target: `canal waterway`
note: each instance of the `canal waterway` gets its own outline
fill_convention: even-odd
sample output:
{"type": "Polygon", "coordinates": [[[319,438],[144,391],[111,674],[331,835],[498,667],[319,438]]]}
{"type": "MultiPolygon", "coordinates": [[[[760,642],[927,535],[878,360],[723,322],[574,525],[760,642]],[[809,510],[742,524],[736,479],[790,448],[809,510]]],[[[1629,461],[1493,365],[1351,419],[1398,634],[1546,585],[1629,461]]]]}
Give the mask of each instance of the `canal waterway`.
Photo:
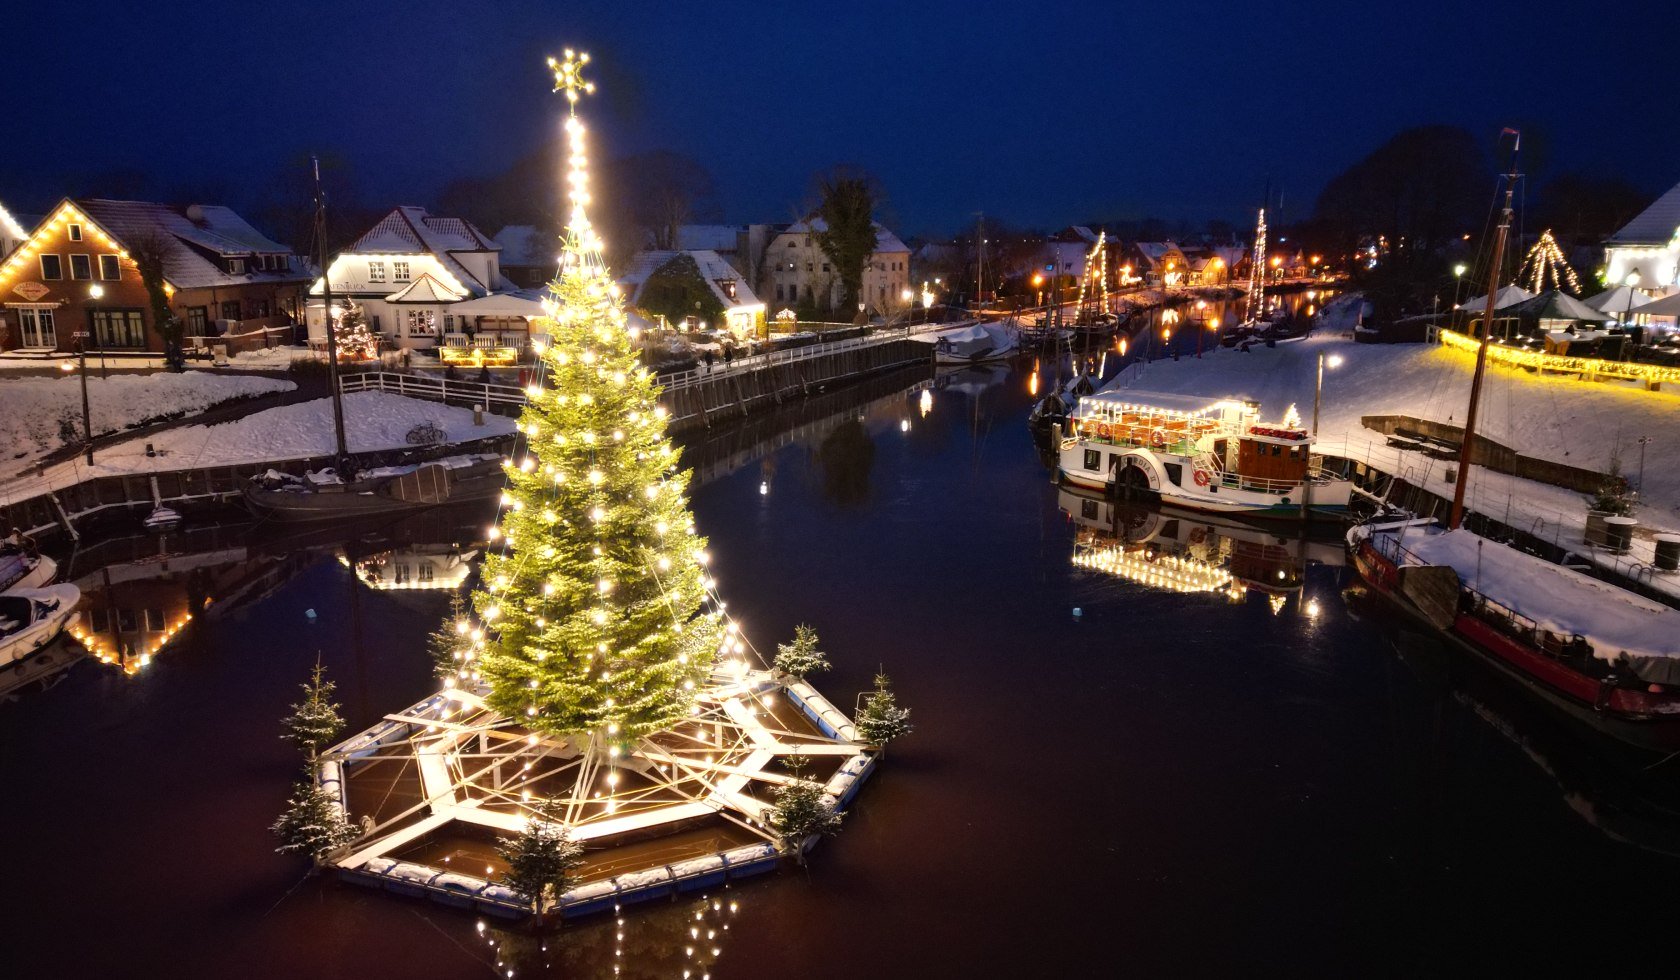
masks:
{"type": "Polygon", "coordinates": [[[86,657],[0,697],[0,829],[9,845],[0,911],[11,926],[0,960],[6,976],[337,977],[625,976],[632,977],[941,977],[1247,974],[1394,975],[1618,967],[1661,960],[1680,900],[1680,763],[1630,757],[1556,719],[1514,689],[1356,597],[1334,539],[1114,504],[1057,490],[1028,433],[1031,362],[939,377],[904,371],[696,441],[693,504],[731,610],[761,651],[810,622],[835,666],[816,686],[845,707],[884,667],[916,722],[809,867],[565,927],[541,940],[452,910],[303,874],[267,832],[298,769],[278,726],[317,657],[335,680],[351,731],[418,700],[434,686],[423,640],[448,611],[448,587],[470,571],[487,513],[449,512],[311,531],[239,524],[122,538],[64,555],[67,577],[88,592],[89,645],[118,663],[86,657]]]}

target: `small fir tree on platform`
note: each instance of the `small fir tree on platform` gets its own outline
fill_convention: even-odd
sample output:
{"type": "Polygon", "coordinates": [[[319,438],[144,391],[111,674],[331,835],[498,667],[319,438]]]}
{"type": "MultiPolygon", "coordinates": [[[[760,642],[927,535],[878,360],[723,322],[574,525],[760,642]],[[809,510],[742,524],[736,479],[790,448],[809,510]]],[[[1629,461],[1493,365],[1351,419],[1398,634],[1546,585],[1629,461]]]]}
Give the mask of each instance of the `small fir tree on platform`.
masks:
{"type": "Polygon", "coordinates": [[[766,813],[766,823],[776,836],[778,847],[782,852],[794,854],[799,863],[804,864],[803,842],[813,835],[832,835],[838,832],[843,817],[825,797],[822,785],[805,777],[806,764],[802,758],[795,756],[787,763],[794,782],[775,788],[773,801],[766,813]]]}
{"type": "Polygon", "coordinates": [[[292,706],[294,712],[284,720],[286,730],[283,736],[292,742],[304,753],[306,759],[312,763],[321,749],[333,743],[343,730],[344,722],[332,697],[335,685],[325,679],[323,666],[318,661],[313,669],[310,681],[301,686],[305,696],[302,702],[292,706]]]}
{"type": "Polygon", "coordinates": [[[574,882],[572,874],[583,862],[583,845],[571,838],[569,829],[564,822],[564,806],[557,800],[544,800],[532,809],[525,829],[517,836],[501,840],[496,852],[509,866],[501,881],[530,901],[535,914],[541,916],[552,899],[557,900],[574,882]]]}
{"type": "Polygon", "coordinates": [[[856,724],[858,732],[867,742],[884,748],[888,743],[911,733],[914,729],[909,720],[910,710],[899,706],[887,675],[879,672],[875,678],[875,689],[865,696],[863,706],[857,713],[856,724]]]}
{"type": "Polygon", "coordinates": [[[803,623],[796,626],[794,641],[790,644],[778,644],[774,665],[776,670],[802,679],[808,675],[829,670],[832,665],[818,647],[819,640],[816,631],[808,625],[803,623]]]}
{"type": "MultiPolygon", "coordinates": [[[[491,533],[503,546],[484,560],[484,590],[474,594],[474,605],[491,638],[480,665],[490,707],[534,730],[561,736],[590,733],[620,744],[667,728],[692,714],[695,688],[707,680],[720,645],[740,642],[726,635],[719,611],[708,606],[707,556],[684,497],[689,473],[679,470],[654,379],[640,363],[619,291],[602,259],[603,244],[587,216],[587,164],[582,125],[574,114],[567,121],[572,211],[562,246],[561,266],[533,335],[547,333],[549,343],[533,345],[540,369],[518,424],[528,449],[511,462],[498,525],[491,533]]],[[[564,64],[552,60],[558,85],[572,102],[589,87],[577,75],[584,61],[569,56],[564,64]]]]}
{"type": "Polygon", "coordinates": [[[313,777],[296,784],[283,814],[271,828],[281,842],[276,852],[305,854],[318,864],[333,851],[354,841],[361,834],[349,824],[330,792],[322,788],[313,777]]]}
{"type": "Polygon", "coordinates": [[[466,617],[466,601],[458,593],[451,596],[450,614],[428,638],[427,644],[434,663],[434,672],[450,688],[471,680],[476,658],[475,647],[482,637],[481,631],[475,639],[472,626],[466,617]]]}

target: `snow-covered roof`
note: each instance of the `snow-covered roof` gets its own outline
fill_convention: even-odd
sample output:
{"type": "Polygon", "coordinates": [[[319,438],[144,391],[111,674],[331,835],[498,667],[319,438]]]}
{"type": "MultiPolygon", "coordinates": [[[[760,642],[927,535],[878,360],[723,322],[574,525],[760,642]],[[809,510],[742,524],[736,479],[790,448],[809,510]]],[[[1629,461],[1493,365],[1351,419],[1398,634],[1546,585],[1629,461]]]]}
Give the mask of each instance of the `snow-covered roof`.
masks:
{"type": "Polygon", "coordinates": [[[726,310],[737,310],[762,305],[739,272],[714,250],[645,250],[632,258],[617,279],[633,303],[637,302],[648,280],[661,269],[678,257],[686,255],[694,261],[702,277],[726,310]],[[733,281],[733,296],[725,284],[733,281]]]}
{"type": "Polygon", "coordinates": [[[386,302],[441,305],[452,304],[461,300],[470,294],[461,293],[427,273],[423,273],[406,287],[386,297],[386,302]]]}
{"type": "MultiPolygon", "coordinates": [[[[894,234],[878,222],[873,222],[877,237],[875,253],[894,252],[909,253],[909,248],[894,234]]],[[[788,226],[783,232],[787,234],[804,234],[827,231],[826,221],[819,216],[812,216],[788,226]]]]}
{"type": "Polygon", "coordinates": [[[1174,253],[1183,255],[1183,251],[1176,242],[1170,240],[1162,242],[1137,242],[1135,246],[1140,254],[1153,265],[1159,264],[1174,253]]]}
{"type": "Polygon", "coordinates": [[[0,238],[6,238],[21,240],[28,237],[28,232],[22,225],[4,206],[0,203],[0,238]]]}
{"type": "Polygon", "coordinates": [[[1666,244],[1680,234],[1680,185],[1676,185],[1609,238],[1608,245],[1666,244]]]}
{"type": "Polygon", "coordinates": [[[346,250],[345,254],[397,255],[406,254],[431,254],[459,281],[476,293],[480,288],[487,292],[502,286],[503,282],[484,283],[452,255],[459,252],[500,252],[500,246],[465,219],[430,215],[423,207],[401,206],[389,213],[346,250]]]}
{"type": "Polygon", "coordinates": [[[720,253],[734,253],[738,247],[738,227],[731,225],[709,224],[690,224],[677,227],[677,249],[682,250],[709,250],[720,253]]]}
{"type": "Polygon", "coordinates": [[[86,199],[67,202],[131,252],[145,241],[155,240],[164,247],[164,277],[177,289],[204,288],[262,282],[304,281],[308,274],[290,269],[264,271],[254,262],[247,262],[244,274],[228,273],[226,260],[266,254],[290,256],[290,249],[264,236],[229,208],[212,205],[192,205],[182,209],[149,202],[86,199]]]}
{"type": "Polygon", "coordinates": [[[1094,245],[1098,239],[1098,233],[1088,226],[1074,225],[1064,229],[1053,236],[1053,240],[1065,242],[1076,241],[1094,245]]]}
{"type": "Polygon", "coordinates": [[[560,244],[556,235],[542,231],[535,225],[514,225],[505,227],[496,233],[493,240],[502,250],[502,261],[506,266],[557,266],[560,244]]]}

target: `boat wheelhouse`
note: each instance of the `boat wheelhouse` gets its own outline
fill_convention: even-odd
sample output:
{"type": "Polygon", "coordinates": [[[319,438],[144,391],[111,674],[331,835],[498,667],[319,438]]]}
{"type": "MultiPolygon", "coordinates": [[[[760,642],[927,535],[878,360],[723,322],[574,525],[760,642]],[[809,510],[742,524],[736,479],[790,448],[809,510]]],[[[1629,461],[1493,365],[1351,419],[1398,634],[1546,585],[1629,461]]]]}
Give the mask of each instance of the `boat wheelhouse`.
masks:
{"type": "Polygon", "coordinates": [[[1166,502],[1203,511],[1255,513],[1279,517],[1305,517],[1310,512],[1339,512],[1347,509],[1353,485],[1323,470],[1312,450],[1313,436],[1294,422],[1262,422],[1255,402],[1234,398],[1214,399],[1176,394],[1123,390],[1099,392],[1079,399],[1060,445],[1058,470],[1067,483],[1104,492],[1120,490],[1154,495],[1166,502]]]}

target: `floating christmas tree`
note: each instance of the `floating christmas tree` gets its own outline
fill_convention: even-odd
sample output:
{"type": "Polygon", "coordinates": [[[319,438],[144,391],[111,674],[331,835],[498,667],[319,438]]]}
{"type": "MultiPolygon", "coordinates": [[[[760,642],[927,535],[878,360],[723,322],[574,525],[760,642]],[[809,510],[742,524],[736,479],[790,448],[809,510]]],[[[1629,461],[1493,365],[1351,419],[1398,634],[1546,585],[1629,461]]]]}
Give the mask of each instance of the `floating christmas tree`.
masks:
{"type": "Polygon", "coordinates": [[[1526,255],[1519,281],[1526,281],[1530,292],[1537,293],[1550,289],[1566,288],[1573,293],[1580,293],[1580,287],[1576,274],[1567,261],[1549,228],[1540,237],[1526,255]]]}
{"type": "Polygon", "coordinates": [[[559,735],[594,732],[619,742],[669,727],[690,714],[696,687],[707,678],[724,633],[721,616],[707,604],[706,547],[685,504],[687,473],[679,471],[653,378],[639,363],[619,291],[606,270],[600,240],[587,217],[588,175],[584,130],[574,111],[579,94],[593,89],[579,77],[588,56],[568,57],[549,62],[573,109],[566,122],[571,211],[562,247],[561,267],[546,304],[549,341],[539,348],[540,368],[518,425],[527,449],[510,462],[499,525],[491,535],[504,546],[485,560],[484,588],[473,601],[490,637],[479,666],[490,706],[538,731],[559,735]]]}

